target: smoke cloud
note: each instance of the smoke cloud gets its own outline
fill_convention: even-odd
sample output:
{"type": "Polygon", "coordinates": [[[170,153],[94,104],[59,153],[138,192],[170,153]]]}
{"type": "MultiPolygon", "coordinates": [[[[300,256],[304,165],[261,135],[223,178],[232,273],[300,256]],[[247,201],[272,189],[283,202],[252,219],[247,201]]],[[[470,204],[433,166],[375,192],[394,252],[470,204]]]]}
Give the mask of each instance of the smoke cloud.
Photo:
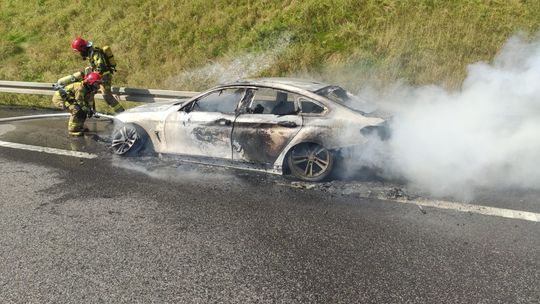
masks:
{"type": "Polygon", "coordinates": [[[382,108],[394,114],[391,123],[392,137],[385,149],[377,143],[362,153],[362,160],[383,167],[387,176],[405,177],[408,182],[435,195],[472,196],[475,189],[484,188],[518,187],[540,189],[540,86],[540,38],[528,43],[522,36],[515,36],[509,40],[492,63],[476,63],[468,67],[468,74],[460,91],[449,91],[437,86],[413,87],[397,85],[382,92],[366,90],[358,94],[367,99],[380,101],[382,108]]]}
{"type": "MultiPolygon", "coordinates": [[[[530,42],[520,35],[510,38],[492,63],[481,62],[469,66],[467,76],[460,90],[452,91],[436,85],[417,87],[408,86],[398,83],[383,90],[365,88],[357,94],[361,100],[375,101],[380,110],[391,115],[390,125],[392,136],[388,142],[381,142],[374,139],[368,147],[364,147],[355,154],[356,163],[347,168],[354,171],[364,166],[382,168],[382,176],[394,179],[406,180],[409,185],[437,196],[451,196],[469,200],[477,189],[502,188],[525,188],[540,189],[540,170],[538,166],[540,151],[540,38],[530,42]]],[[[221,83],[247,77],[254,77],[272,66],[290,44],[290,37],[282,37],[265,52],[254,54],[250,53],[221,63],[213,63],[196,70],[188,71],[170,79],[170,83],[175,85],[221,83]]],[[[197,178],[199,173],[192,172],[197,178]]]]}
{"type": "Polygon", "coordinates": [[[265,70],[269,69],[278,59],[281,54],[289,47],[291,38],[289,34],[286,33],[274,40],[269,42],[264,51],[255,53],[248,53],[229,59],[221,57],[220,62],[214,62],[196,69],[186,71],[168,80],[168,85],[173,87],[179,85],[186,86],[198,89],[206,89],[210,86],[233,81],[244,78],[255,77],[265,70]],[[200,87],[202,83],[203,87],[200,87]]]}

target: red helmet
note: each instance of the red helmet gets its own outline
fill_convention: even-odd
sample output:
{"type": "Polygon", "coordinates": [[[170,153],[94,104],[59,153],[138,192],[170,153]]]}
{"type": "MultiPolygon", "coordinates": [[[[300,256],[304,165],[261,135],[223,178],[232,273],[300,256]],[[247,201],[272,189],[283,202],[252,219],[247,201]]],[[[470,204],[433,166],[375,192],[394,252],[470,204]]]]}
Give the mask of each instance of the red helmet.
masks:
{"type": "Polygon", "coordinates": [[[85,51],[88,47],[88,41],[87,41],[80,37],[77,37],[72,41],[71,48],[76,51],[81,52],[85,51]]]}
{"type": "Polygon", "coordinates": [[[89,84],[92,85],[98,84],[102,82],[101,76],[96,72],[91,72],[84,77],[84,81],[89,84]]]}

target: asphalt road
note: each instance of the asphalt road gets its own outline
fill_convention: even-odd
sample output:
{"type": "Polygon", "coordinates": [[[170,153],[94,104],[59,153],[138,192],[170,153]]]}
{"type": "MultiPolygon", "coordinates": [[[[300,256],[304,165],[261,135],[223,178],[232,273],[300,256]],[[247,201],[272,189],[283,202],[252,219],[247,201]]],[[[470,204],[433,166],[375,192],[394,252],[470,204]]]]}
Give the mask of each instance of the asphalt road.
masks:
{"type": "MultiPolygon", "coordinates": [[[[190,165],[178,161],[151,157],[127,159],[111,156],[105,143],[110,126],[107,122],[88,123],[95,135],[74,140],[67,137],[63,119],[0,124],[0,140],[93,153],[98,158],[86,159],[4,147],[0,147],[0,303],[538,303],[540,297],[540,226],[538,222],[397,203],[389,199],[378,199],[360,194],[367,190],[389,195],[407,187],[382,181],[353,180],[313,185],[294,182],[288,178],[212,167],[190,165]]],[[[483,195],[483,202],[488,205],[538,213],[539,197],[536,192],[515,190],[501,194],[483,195]]],[[[0,116],[18,115],[16,111],[3,111],[0,116]]]]}

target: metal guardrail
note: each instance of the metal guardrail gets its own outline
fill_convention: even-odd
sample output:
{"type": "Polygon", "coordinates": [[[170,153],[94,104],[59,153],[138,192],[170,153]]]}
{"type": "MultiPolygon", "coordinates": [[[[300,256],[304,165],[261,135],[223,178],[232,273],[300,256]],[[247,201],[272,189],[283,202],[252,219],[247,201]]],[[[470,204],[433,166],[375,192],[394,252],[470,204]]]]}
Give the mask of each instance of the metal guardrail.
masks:
{"type": "MultiPolygon", "coordinates": [[[[149,89],[133,88],[117,87],[113,87],[112,90],[113,94],[117,96],[118,99],[124,101],[143,102],[147,103],[171,100],[183,98],[188,98],[196,95],[200,92],[186,91],[176,91],[149,89]]],[[[15,93],[41,95],[53,95],[55,91],[52,86],[52,83],[26,82],[12,81],[4,81],[0,80],[0,92],[9,93],[15,93]]],[[[95,98],[103,99],[101,94],[96,94],[95,98]]]]}

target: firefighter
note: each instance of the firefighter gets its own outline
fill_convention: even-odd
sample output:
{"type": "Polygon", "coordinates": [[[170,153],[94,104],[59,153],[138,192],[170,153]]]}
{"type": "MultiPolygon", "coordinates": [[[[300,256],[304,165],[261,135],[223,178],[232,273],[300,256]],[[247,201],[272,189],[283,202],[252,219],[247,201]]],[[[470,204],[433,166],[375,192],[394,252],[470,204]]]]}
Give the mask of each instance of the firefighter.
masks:
{"type": "Polygon", "coordinates": [[[91,117],[93,114],[94,95],[99,89],[102,82],[102,77],[96,72],[91,72],[81,81],[70,84],[64,87],[59,87],[53,96],[52,102],[58,107],[68,111],[71,115],[68,124],[68,133],[73,136],[81,136],[86,130],[84,127],[84,123],[87,117],[91,117]]]}
{"type": "Polygon", "coordinates": [[[89,71],[88,69],[84,72],[74,73],[76,74],[86,74],[91,71],[99,73],[102,79],[102,83],[100,89],[104,99],[108,105],[112,107],[116,114],[124,111],[124,108],[112,94],[111,90],[112,78],[113,74],[116,70],[116,63],[109,47],[99,48],[90,41],[88,41],[80,37],[76,37],[72,42],[71,46],[73,50],[79,52],[83,60],[89,59],[89,71]]]}

